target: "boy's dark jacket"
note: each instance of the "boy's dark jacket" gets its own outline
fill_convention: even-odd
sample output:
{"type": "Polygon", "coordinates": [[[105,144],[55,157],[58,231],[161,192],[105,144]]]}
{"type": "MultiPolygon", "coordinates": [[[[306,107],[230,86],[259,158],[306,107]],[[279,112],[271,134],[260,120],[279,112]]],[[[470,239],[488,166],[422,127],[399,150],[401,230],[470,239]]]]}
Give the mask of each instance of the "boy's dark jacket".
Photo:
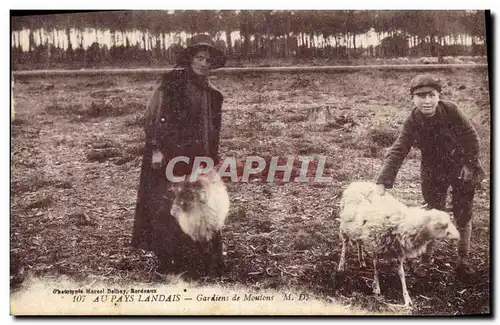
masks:
{"type": "Polygon", "coordinates": [[[401,133],[390,149],[386,157],[384,165],[377,181],[378,184],[383,184],[388,188],[392,188],[397,174],[402,163],[413,146],[421,150],[422,162],[422,167],[428,169],[439,168],[443,170],[460,170],[455,167],[468,166],[474,173],[475,177],[481,177],[485,174],[479,162],[479,139],[476,131],[470,121],[458,108],[454,103],[447,101],[439,101],[435,114],[431,117],[426,117],[415,108],[405,121],[401,133]]]}

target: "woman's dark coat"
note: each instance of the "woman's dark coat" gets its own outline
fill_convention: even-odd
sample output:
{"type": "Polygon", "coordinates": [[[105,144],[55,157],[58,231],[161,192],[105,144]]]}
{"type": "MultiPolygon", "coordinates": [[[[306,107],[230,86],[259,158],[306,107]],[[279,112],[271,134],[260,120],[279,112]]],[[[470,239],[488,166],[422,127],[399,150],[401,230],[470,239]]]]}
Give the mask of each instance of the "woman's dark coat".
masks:
{"type": "MultiPolygon", "coordinates": [[[[195,245],[187,236],[183,234],[175,219],[170,213],[173,196],[169,189],[171,184],[167,179],[165,173],[165,167],[169,160],[177,156],[189,156],[192,162],[193,156],[207,156],[216,160],[218,155],[219,137],[221,125],[221,111],[223,96],[207,79],[199,79],[190,68],[174,70],[164,75],[161,80],[148,104],[145,116],[145,127],[146,141],[140,176],[138,195],[132,241],[133,247],[154,251],[158,256],[163,266],[169,268],[173,265],[182,265],[189,262],[181,260],[188,258],[187,251],[195,245]],[[165,163],[163,167],[158,169],[152,169],[152,154],[154,148],[162,152],[165,158],[165,163]]],[[[180,174],[187,174],[188,170],[180,170],[180,174]]],[[[179,176],[179,169],[175,172],[179,176]]]]}

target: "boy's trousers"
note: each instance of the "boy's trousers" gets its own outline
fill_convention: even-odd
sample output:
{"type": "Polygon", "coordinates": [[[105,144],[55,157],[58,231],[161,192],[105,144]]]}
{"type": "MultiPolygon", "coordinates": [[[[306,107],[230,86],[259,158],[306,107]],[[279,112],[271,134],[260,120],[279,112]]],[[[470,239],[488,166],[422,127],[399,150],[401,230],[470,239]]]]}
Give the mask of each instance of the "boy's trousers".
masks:
{"type": "MultiPolygon", "coordinates": [[[[460,234],[460,240],[458,246],[458,252],[459,258],[467,258],[469,250],[471,231],[471,226],[473,202],[475,191],[475,182],[471,181],[465,182],[459,178],[462,167],[458,165],[444,164],[435,163],[433,166],[426,166],[422,163],[421,172],[421,181],[422,193],[425,201],[430,209],[446,210],[446,201],[448,190],[451,186],[451,199],[453,216],[460,234]]],[[[432,254],[432,244],[428,250],[428,254],[432,254]]]]}

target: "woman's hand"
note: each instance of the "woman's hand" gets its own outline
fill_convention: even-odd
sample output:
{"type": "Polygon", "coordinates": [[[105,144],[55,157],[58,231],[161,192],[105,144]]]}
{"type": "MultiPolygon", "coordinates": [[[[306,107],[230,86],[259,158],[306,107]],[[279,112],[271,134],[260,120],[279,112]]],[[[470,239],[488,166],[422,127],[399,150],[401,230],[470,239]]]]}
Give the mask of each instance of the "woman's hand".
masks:
{"type": "Polygon", "coordinates": [[[153,150],[152,159],[152,168],[154,169],[158,169],[162,167],[164,163],[164,156],[162,152],[158,150],[153,150]]]}
{"type": "Polygon", "coordinates": [[[459,178],[460,179],[464,182],[467,182],[472,180],[473,176],[473,171],[469,168],[467,166],[463,166],[463,167],[460,173],[459,178]]]}

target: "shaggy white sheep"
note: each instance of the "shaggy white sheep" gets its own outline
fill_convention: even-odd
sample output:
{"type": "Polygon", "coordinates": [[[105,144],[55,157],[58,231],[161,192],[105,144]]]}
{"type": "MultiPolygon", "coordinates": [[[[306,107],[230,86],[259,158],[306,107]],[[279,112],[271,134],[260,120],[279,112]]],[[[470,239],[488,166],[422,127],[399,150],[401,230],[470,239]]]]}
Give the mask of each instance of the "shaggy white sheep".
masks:
{"type": "Polygon", "coordinates": [[[183,232],[187,234],[194,242],[206,242],[211,240],[216,232],[218,232],[223,226],[229,210],[229,196],[224,182],[215,174],[199,175],[197,180],[193,182],[185,181],[174,187],[175,197],[172,205],[171,212],[178,222],[183,232]]]}
{"type": "Polygon", "coordinates": [[[222,246],[221,229],[224,225],[229,209],[230,202],[228,193],[224,183],[216,174],[212,174],[198,176],[197,180],[193,182],[187,180],[173,187],[175,195],[171,210],[171,214],[177,221],[182,231],[190,237],[196,244],[203,257],[203,261],[207,270],[211,273],[215,271],[217,275],[221,275],[223,266],[222,255],[222,246]]]}
{"type": "Polygon", "coordinates": [[[398,258],[399,262],[398,273],[400,277],[405,305],[410,305],[412,302],[407,290],[403,265],[405,257],[416,257],[425,252],[428,243],[433,240],[440,239],[459,239],[459,233],[451,221],[450,216],[445,212],[437,210],[426,210],[419,208],[409,208],[387,192],[382,196],[377,193],[377,184],[365,182],[353,182],[344,190],[341,202],[340,225],[340,235],[342,239],[342,250],[338,270],[343,272],[345,268],[345,256],[349,240],[358,244],[358,256],[360,264],[364,268],[363,248],[371,253],[373,258],[374,274],[373,290],[375,294],[380,294],[380,288],[378,276],[377,263],[379,256],[398,258]]]}

